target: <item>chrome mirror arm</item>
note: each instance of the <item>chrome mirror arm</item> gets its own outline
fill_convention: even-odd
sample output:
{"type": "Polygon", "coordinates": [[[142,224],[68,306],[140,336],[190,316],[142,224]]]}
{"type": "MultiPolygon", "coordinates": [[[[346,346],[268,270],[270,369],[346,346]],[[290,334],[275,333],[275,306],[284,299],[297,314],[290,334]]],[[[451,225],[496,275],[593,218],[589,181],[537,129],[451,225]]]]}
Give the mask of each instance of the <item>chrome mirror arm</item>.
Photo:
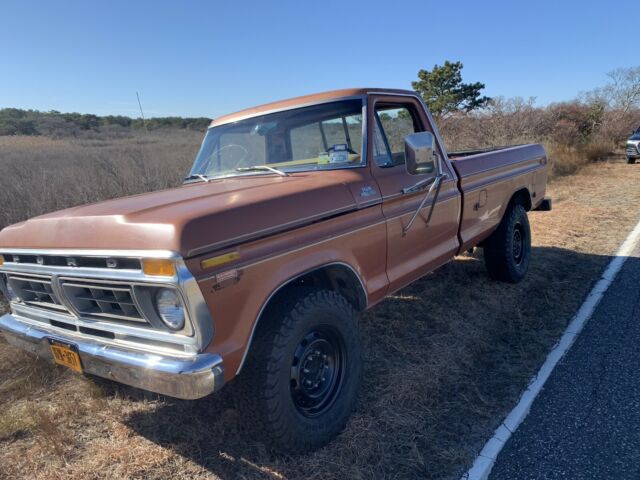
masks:
{"type": "Polygon", "coordinates": [[[433,182],[410,220],[404,228],[403,226],[403,235],[404,237],[413,224],[419,213],[424,206],[432,191],[436,191],[435,192],[427,218],[425,221],[426,226],[428,226],[431,219],[432,215],[439,193],[442,182],[448,175],[445,173],[440,173],[435,177],[419,183],[407,189],[403,189],[403,193],[408,193],[404,191],[407,190],[412,191],[418,188],[418,185],[422,186],[428,184],[428,182],[433,182]]]}
{"type": "Polygon", "coordinates": [[[425,187],[433,182],[435,182],[438,176],[434,176],[424,180],[422,180],[408,187],[403,188],[402,191],[403,194],[411,193],[425,187]]]}

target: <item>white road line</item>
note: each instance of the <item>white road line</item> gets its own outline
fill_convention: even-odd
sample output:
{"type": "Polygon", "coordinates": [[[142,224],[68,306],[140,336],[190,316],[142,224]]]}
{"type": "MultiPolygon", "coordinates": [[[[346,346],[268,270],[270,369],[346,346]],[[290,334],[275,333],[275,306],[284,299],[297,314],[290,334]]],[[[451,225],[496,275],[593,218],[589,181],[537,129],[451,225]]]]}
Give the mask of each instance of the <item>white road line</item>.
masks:
{"type": "Polygon", "coordinates": [[[640,221],[629,234],[609,264],[599,280],[593,288],[557,343],[547,356],[546,360],[538,372],[532,379],[514,409],[510,412],[491,438],[485,445],[474,462],[473,466],[462,476],[462,480],[487,480],[498,455],[508,440],[528,414],[532,404],[559,361],[570,348],[607,290],[629,256],[640,241],[640,221]]]}

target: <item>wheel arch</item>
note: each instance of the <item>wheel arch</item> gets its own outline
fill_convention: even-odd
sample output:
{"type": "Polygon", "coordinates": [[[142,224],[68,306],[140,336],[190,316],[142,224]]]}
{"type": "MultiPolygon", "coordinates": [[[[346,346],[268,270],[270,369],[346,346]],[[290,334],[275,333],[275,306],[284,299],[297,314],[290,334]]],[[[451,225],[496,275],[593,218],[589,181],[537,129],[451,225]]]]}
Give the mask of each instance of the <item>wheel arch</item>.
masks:
{"type": "Polygon", "coordinates": [[[240,363],[235,375],[240,374],[252,345],[256,330],[270,307],[279,303],[294,289],[302,287],[322,288],[336,291],[344,296],[358,312],[365,310],[368,304],[368,297],[364,282],[354,267],[346,262],[335,261],[308,269],[284,281],[272,291],[262,305],[255,320],[240,363]]]}
{"type": "Polygon", "coordinates": [[[508,206],[512,205],[517,203],[522,205],[526,211],[530,211],[532,207],[532,200],[531,195],[527,187],[523,187],[517,190],[512,193],[508,206]]]}

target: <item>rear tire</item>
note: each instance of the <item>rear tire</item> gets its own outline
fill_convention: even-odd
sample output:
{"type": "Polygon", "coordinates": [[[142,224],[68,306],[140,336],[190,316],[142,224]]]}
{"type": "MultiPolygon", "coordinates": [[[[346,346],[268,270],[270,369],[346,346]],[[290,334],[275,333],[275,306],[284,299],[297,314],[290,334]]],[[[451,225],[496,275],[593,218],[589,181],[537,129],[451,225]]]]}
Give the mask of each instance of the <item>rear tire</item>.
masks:
{"type": "Polygon", "coordinates": [[[342,431],[356,403],[362,368],[360,336],[358,326],[358,313],[344,297],[333,291],[308,289],[295,292],[280,305],[270,309],[258,328],[246,365],[239,379],[242,385],[242,401],[252,415],[251,422],[258,426],[258,432],[269,449],[282,453],[294,454],[312,451],[326,444],[342,431]]]}
{"type": "Polygon", "coordinates": [[[526,210],[521,204],[516,203],[509,206],[499,226],[485,242],[484,247],[484,254],[485,264],[491,279],[513,283],[517,283],[523,280],[527,273],[530,260],[531,240],[531,233],[526,210]]]}

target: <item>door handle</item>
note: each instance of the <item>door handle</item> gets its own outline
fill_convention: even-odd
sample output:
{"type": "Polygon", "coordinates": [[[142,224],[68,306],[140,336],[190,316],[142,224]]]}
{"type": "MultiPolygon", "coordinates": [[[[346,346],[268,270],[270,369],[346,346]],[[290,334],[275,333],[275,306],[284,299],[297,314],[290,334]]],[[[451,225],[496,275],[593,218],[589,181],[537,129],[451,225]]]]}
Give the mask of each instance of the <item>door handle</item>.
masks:
{"type": "Polygon", "coordinates": [[[478,210],[486,205],[487,197],[487,191],[488,190],[484,189],[480,191],[479,196],[479,201],[474,205],[474,209],[477,211],[478,210]]]}

